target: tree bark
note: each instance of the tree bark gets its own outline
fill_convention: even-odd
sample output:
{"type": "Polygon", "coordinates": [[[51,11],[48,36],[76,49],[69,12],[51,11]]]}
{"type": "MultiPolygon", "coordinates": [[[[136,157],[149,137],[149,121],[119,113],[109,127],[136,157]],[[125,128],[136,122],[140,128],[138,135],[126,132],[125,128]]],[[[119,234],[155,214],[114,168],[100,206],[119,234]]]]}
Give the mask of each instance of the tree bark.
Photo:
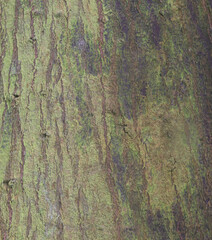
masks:
{"type": "Polygon", "coordinates": [[[0,238],[4,240],[49,240],[79,240],[207,240],[212,239],[212,205],[211,142],[212,93],[211,70],[212,56],[211,51],[212,29],[211,4],[210,0],[43,0],[0,0],[0,175],[0,238]]]}

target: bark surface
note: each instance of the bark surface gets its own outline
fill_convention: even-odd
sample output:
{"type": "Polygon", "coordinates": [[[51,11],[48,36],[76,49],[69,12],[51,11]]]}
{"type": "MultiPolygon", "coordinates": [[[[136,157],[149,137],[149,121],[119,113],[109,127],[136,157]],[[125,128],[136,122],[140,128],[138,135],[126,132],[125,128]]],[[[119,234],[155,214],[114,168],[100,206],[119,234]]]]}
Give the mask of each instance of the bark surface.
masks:
{"type": "Polygon", "coordinates": [[[212,34],[211,0],[0,0],[0,239],[5,240],[70,240],[212,240],[212,154],[211,149],[212,90],[211,71],[212,57],[211,46],[212,34]]]}

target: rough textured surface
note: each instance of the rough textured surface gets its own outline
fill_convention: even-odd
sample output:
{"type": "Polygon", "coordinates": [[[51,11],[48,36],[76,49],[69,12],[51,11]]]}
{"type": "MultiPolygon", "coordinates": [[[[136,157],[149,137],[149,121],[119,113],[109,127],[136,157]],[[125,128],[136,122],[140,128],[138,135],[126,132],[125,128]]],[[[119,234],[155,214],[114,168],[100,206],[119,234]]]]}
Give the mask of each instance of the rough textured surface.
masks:
{"type": "Polygon", "coordinates": [[[0,0],[0,177],[0,238],[4,240],[54,240],[88,240],[212,240],[212,221],[211,136],[212,102],[211,65],[212,61],[211,42],[212,21],[210,0],[14,0],[0,0]]]}

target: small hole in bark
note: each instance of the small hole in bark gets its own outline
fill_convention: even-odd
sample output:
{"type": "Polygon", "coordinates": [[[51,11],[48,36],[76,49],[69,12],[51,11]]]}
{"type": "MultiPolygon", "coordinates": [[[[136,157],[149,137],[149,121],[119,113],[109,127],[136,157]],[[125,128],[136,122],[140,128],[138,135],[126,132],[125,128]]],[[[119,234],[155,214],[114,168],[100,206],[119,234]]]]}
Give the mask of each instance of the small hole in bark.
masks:
{"type": "Polygon", "coordinates": [[[20,97],[20,95],[16,93],[15,93],[12,95],[16,98],[20,97]]]}
{"type": "Polygon", "coordinates": [[[41,137],[45,138],[50,137],[50,134],[46,132],[42,133],[41,132],[41,137]]]}
{"type": "Polygon", "coordinates": [[[36,41],[36,38],[34,37],[30,37],[30,40],[32,43],[36,41]]]}
{"type": "Polygon", "coordinates": [[[13,178],[14,179],[8,179],[3,181],[3,184],[7,185],[8,187],[12,188],[17,181],[17,180],[13,178]]]}

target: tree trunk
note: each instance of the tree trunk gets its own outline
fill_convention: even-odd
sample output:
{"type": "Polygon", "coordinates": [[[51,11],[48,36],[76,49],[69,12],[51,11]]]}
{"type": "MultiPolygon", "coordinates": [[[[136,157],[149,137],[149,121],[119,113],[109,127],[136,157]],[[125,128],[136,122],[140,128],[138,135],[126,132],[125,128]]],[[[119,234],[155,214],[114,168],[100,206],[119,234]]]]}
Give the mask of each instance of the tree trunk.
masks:
{"type": "Polygon", "coordinates": [[[211,68],[212,58],[211,49],[212,31],[211,0],[29,0],[0,0],[0,185],[0,232],[2,240],[22,240],[26,239],[39,240],[169,240],[212,240],[212,215],[211,142],[212,97],[211,68]]]}

